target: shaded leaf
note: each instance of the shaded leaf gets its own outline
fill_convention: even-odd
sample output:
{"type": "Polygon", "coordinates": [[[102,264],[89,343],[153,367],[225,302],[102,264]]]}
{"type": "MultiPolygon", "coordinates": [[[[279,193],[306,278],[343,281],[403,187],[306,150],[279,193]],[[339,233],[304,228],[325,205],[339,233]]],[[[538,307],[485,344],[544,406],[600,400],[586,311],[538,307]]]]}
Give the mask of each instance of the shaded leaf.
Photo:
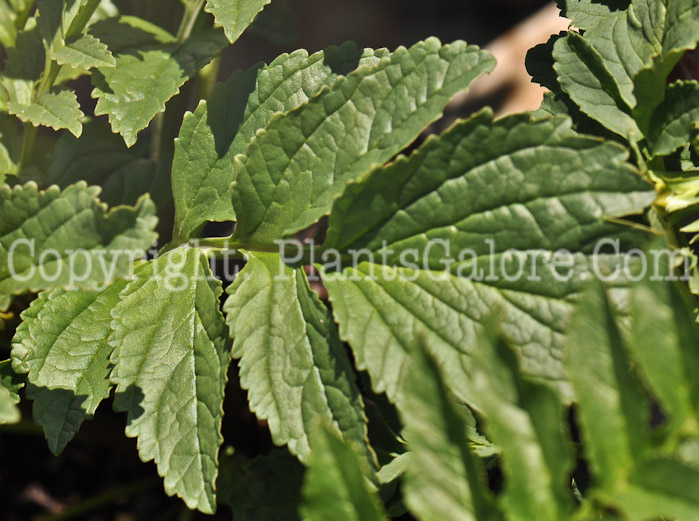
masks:
{"type": "Polygon", "coordinates": [[[30,102],[25,104],[10,100],[8,104],[8,112],[15,115],[24,122],[28,122],[35,126],[47,126],[57,130],[65,128],[78,138],[82,132],[81,119],[84,115],[80,108],[75,93],[68,89],[53,89],[39,95],[30,102]]]}
{"type": "Polygon", "coordinates": [[[447,519],[456,521],[493,520],[501,518],[487,489],[484,470],[481,462],[468,447],[465,427],[467,420],[462,410],[453,400],[444,386],[442,377],[435,361],[421,347],[414,350],[398,406],[405,427],[404,434],[410,449],[410,457],[403,483],[406,504],[421,521],[436,521],[447,519]]]}
{"type": "Polygon", "coordinates": [[[22,315],[23,320],[13,339],[12,359],[15,372],[27,374],[27,397],[34,400],[33,410],[35,422],[42,426],[52,453],[59,454],[73,437],[84,420],[91,419],[100,402],[109,395],[112,386],[108,379],[111,368],[109,359],[112,349],[107,342],[110,331],[110,309],[117,304],[119,293],[126,285],[126,280],[120,280],[102,291],[92,291],[55,289],[49,292],[42,292],[22,315]]]}
{"type": "Polygon", "coordinates": [[[21,414],[17,406],[20,400],[18,393],[19,389],[25,384],[12,370],[11,361],[9,360],[0,361],[0,425],[5,424],[11,424],[19,422],[21,418],[21,414]]]}
{"type": "MultiPolygon", "coordinates": [[[[424,329],[427,343],[446,373],[455,372],[454,385],[463,380],[458,357],[475,349],[477,334],[493,309],[501,309],[504,339],[519,350],[523,374],[542,378],[567,390],[560,358],[564,327],[588,276],[606,277],[610,288],[626,286],[620,257],[606,247],[618,240],[619,252],[642,245],[647,235],[631,228],[606,221],[605,217],[637,213],[654,200],[655,193],[625,161],[628,154],[619,146],[574,134],[568,118],[553,118],[532,122],[527,115],[512,116],[493,123],[491,113],[484,112],[458,124],[437,139],[430,139],[409,158],[401,158],[347,188],[332,210],[325,250],[336,249],[346,257],[337,261],[331,253],[319,258],[342,339],[351,344],[358,368],[370,372],[375,390],[395,399],[409,347],[415,343],[414,328],[424,329]]],[[[623,292],[615,290],[615,299],[624,300],[623,292]]]]}
{"type": "Polygon", "coordinates": [[[88,34],[83,34],[66,41],[64,45],[54,51],[53,56],[57,63],[64,65],[68,65],[73,68],[88,69],[95,67],[113,67],[116,63],[114,58],[105,44],[101,42],[96,38],[88,34]]]}
{"type": "Polygon", "coordinates": [[[99,187],[89,187],[83,182],[72,185],[62,191],[55,185],[41,192],[35,183],[31,182],[24,185],[0,186],[0,210],[4,218],[0,222],[0,294],[17,294],[56,287],[77,287],[94,288],[104,282],[110,282],[127,274],[133,261],[142,257],[157,236],[153,231],[157,221],[154,205],[147,196],[140,199],[134,207],[120,206],[110,210],[98,199],[99,187]]]}
{"type": "Polygon", "coordinates": [[[102,200],[110,205],[127,204],[135,204],[139,197],[150,190],[155,180],[156,163],[147,158],[147,147],[136,146],[128,149],[118,134],[112,133],[107,122],[99,120],[91,120],[85,123],[85,131],[79,139],[67,134],[60,138],[54,151],[51,155],[48,171],[49,181],[64,188],[83,179],[91,185],[98,185],[102,187],[102,200]]]}
{"type": "Polygon", "coordinates": [[[586,39],[572,32],[564,38],[560,39],[555,43],[553,55],[555,60],[554,68],[557,74],[560,86],[580,108],[586,114],[614,132],[630,140],[640,140],[642,135],[630,113],[631,109],[625,103],[615,78],[610,72],[605,61],[586,39]]]}
{"type": "Polygon", "coordinates": [[[333,520],[338,521],[386,521],[387,517],[377,495],[369,487],[369,482],[364,475],[356,454],[349,446],[345,444],[329,430],[319,426],[315,431],[312,441],[313,450],[310,457],[302,491],[303,498],[300,510],[301,518],[305,521],[333,520]]]}
{"type": "Polygon", "coordinates": [[[568,376],[576,394],[587,456],[600,487],[606,490],[612,491],[621,487],[631,474],[635,464],[647,449],[649,441],[649,415],[650,405],[631,369],[631,363],[626,355],[621,336],[607,298],[599,282],[595,280],[583,297],[569,325],[566,342],[565,361],[568,376]]]}
{"type": "Polygon", "coordinates": [[[677,82],[667,87],[664,100],[655,110],[652,118],[648,138],[654,155],[667,155],[672,153],[692,139],[696,132],[696,127],[699,123],[699,83],[694,81],[677,82]]]}
{"type": "Polygon", "coordinates": [[[213,15],[217,24],[223,26],[226,36],[231,44],[235,42],[245,30],[253,21],[255,17],[271,0],[207,0],[205,10],[213,15]]]}
{"type": "Polygon", "coordinates": [[[257,131],[265,126],[274,114],[289,111],[305,103],[324,86],[332,85],[339,75],[348,73],[357,66],[375,64],[387,51],[358,50],[354,44],[349,43],[339,47],[333,47],[309,56],[304,49],[280,56],[267,66],[258,65],[245,73],[237,71],[225,83],[217,86],[207,101],[201,101],[194,113],[186,113],[176,143],[172,171],[172,183],[175,206],[175,239],[186,240],[207,221],[235,220],[231,186],[235,177],[234,156],[245,153],[249,143],[257,131]]]}
{"type": "Polygon", "coordinates": [[[249,460],[238,454],[228,457],[224,456],[221,461],[220,474],[217,485],[219,502],[226,504],[232,509],[236,521],[297,521],[304,468],[295,457],[285,450],[274,450],[268,454],[249,460]]]}
{"type": "Polygon", "coordinates": [[[179,88],[201,68],[220,52],[226,43],[221,32],[213,30],[204,30],[196,33],[183,43],[176,42],[173,36],[156,26],[138,18],[123,16],[117,19],[110,19],[98,22],[92,26],[91,33],[108,46],[116,61],[116,67],[99,67],[92,75],[94,89],[91,96],[98,99],[94,115],[107,114],[113,131],[121,134],[126,144],[131,147],[135,142],[137,134],[144,129],[155,115],[164,110],[167,101],[179,92],[179,88]]]}

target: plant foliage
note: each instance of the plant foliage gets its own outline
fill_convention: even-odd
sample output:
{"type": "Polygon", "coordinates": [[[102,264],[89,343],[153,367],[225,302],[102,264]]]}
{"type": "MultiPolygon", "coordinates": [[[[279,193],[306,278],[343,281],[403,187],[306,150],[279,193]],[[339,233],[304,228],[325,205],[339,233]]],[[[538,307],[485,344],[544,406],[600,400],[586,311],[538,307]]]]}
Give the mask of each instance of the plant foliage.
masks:
{"type": "Polygon", "coordinates": [[[136,438],[140,459],[155,462],[166,492],[205,514],[229,504],[237,519],[384,520],[409,512],[418,520],[699,520],[699,331],[697,327],[699,200],[699,78],[683,73],[699,41],[699,0],[559,0],[573,27],[530,51],[526,64],[534,80],[549,89],[539,111],[495,119],[487,108],[426,139],[421,138],[453,97],[496,66],[492,56],[472,45],[429,38],[405,49],[360,49],[349,43],[310,54],[302,49],[234,74],[214,87],[221,52],[237,40],[270,0],[183,0],[175,3],[182,21],[176,33],[103,0],[0,0],[0,41],[6,54],[0,87],[0,326],[19,315],[13,337],[0,359],[0,423],[19,422],[21,400],[28,400],[52,452],[59,455],[101,403],[125,414],[126,436],[136,438]],[[223,449],[222,420],[229,377],[246,390],[250,411],[266,424],[278,450],[252,458],[223,449]],[[70,81],[88,75],[96,103],[92,116],[70,81]],[[230,237],[206,237],[207,222],[236,222],[230,237]],[[217,274],[216,265],[232,259],[243,268],[234,276],[217,274]],[[659,280],[646,274],[653,259],[666,275],[659,280]],[[159,236],[160,251],[144,255],[159,236]]]}

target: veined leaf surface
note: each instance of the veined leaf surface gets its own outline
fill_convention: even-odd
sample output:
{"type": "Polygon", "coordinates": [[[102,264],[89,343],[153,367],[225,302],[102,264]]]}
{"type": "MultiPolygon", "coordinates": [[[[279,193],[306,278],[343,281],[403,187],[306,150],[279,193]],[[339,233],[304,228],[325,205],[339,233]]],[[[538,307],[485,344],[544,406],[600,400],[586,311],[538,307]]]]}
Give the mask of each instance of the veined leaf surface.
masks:
{"type": "Polygon", "coordinates": [[[384,163],[414,140],[426,125],[438,118],[449,99],[458,92],[467,88],[472,81],[493,68],[494,60],[489,54],[461,41],[443,46],[435,37],[413,45],[410,49],[400,48],[374,66],[364,66],[338,81],[329,89],[295,111],[275,117],[251,143],[245,155],[237,158],[238,175],[233,193],[237,219],[236,238],[264,244],[307,227],[329,212],[334,199],[340,195],[347,183],[364,175],[375,165],[384,163]]]}
{"type": "Polygon", "coordinates": [[[207,258],[200,250],[192,248],[178,248],[154,261],[143,264],[120,295],[120,301],[111,311],[113,332],[108,341],[114,349],[111,360],[115,366],[110,380],[116,385],[114,410],[127,412],[126,436],[137,437],[139,454],[144,461],[154,460],[164,481],[166,493],[179,495],[189,506],[211,514],[216,509],[215,486],[218,469],[218,452],[222,441],[221,430],[223,395],[231,352],[220,308],[221,283],[212,276],[207,258]]]}

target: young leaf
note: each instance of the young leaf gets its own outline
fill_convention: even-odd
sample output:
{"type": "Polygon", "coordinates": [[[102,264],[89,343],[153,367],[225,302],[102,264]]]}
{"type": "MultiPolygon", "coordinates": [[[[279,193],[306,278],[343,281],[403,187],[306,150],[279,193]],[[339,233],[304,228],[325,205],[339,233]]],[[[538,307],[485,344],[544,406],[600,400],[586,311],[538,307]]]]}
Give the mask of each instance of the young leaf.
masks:
{"type": "Polygon", "coordinates": [[[576,394],[587,455],[600,487],[611,492],[620,488],[631,474],[635,464],[647,449],[649,437],[649,403],[631,369],[631,363],[626,355],[621,336],[607,298],[600,283],[595,280],[583,297],[570,323],[567,334],[564,359],[568,376],[576,394]]]}
{"type": "Polygon", "coordinates": [[[492,342],[484,336],[468,367],[468,383],[473,406],[484,415],[487,430],[502,451],[502,466],[505,476],[504,490],[500,497],[502,506],[510,520],[528,521],[532,519],[556,521],[568,519],[573,509],[569,475],[572,470],[571,448],[564,434],[565,416],[559,400],[554,391],[540,384],[533,384],[523,379],[513,352],[499,339],[492,342]]]}
{"type": "Polygon", "coordinates": [[[495,520],[501,517],[493,504],[485,482],[485,472],[479,459],[468,447],[465,427],[467,422],[462,410],[452,399],[444,386],[442,377],[435,361],[420,347],[413,351],[398,407],[405,428],[403,433],[410,447],[410,458],[403,481],[403,490],[407,506],[421,521],[437,521],[448,519],[455,521],[495,520]]]}
{"type": "Polygon", "coordinates": [[[199,31],[182,43],[178,43],[173,36],[156,26],[138,18],[123,16],[117,19],[110,19],[94,23],[90,32],[109,47],[116,60],[116,67],[98,67],[92,75],[94,89],[91,96],[98,99],[94,115],[108,115],[113,131],[121,134],[128,147],[135,143],[137,134],[144,129],[155,115],[163,110],[167,101],[179,92],[179,88],[201,68],[217,55],[226,43],[220,31],[210,30],[199,31]]]}
{"type": "Polygon", "coordinates": [[[312,440],[313,450],[310,457],[302,491],[303,499],[300,509],[301,516],[304,521],[332,520],[339,521],[387,521],[387,517],[376,493],[369,489],[368,481],[364,475],[356,454],[332,432],[324,427],[318,426],[315,430],[312,440]]]}
{"type": "Polygon", "coordinates": [[[561,87],[580,108],[586,114],[614,132],[628,139],[636,141],[643,137],[630,113],[631,109],[626,105],[618,84],[615,78],[610,72],[604,59],[586,39],[571,31],[565,38],[560,39],[555,43],[553,55],[556,62],[554,66],[561,87]]]}
{"type": "Polygon", "coordinates": [[[120,206],[109,210],[97,197],[100,191],[99,187],[89,187],[82,181],[61,191],[56,185],[42,192],[34,182],[24,185],[0,186],[0,208],[3,218],[0,222],[0,294],[10,295],[56,287],[94,287],[103,282],[110,282],[128,273],[131,263],[142,256],[156,238],[153,230],[157,222],[154,205],[147,196],[141,197],[135,207],[120,206]]]}
{"type": "Polygon", "coordinates": [[[384,163],[414,140],[426,125],[438,118],[449,99],[457,92],[466,89],[473,80],[492,69],[495,62],[490,55],[460,41],[443,46],[435,37],[413,45],[410,49],[400,48],[373,67],[365,66],[338,80],[332,87],[295,111],[275,117],[251,143],[245,155],[237,157],[238,174],[233,195],[237,218],[236,238],[264,244],[307,227],[328,212],[334,199],[340,195],[347,183],[364,175],[376,164],[384,163]]]}
{"type": "Polygon", "coordinates": [[[147,147],[134,146],[128,149],[119,135],[112,133],[107,122],[100,120],[90,120],[84,124],[85,131],[79,139],[65,133],[58,141],[56,147],[51,156],[48,172],[50,182],[64,188],[83,179],[91,185],[98,185],[102,187],[102,200],[109,205],[134,204],[142,194],[150,191],[155,179],[156,163],[147,158],[147,147]]]}
{"type": "Polygon", "coordinates": [[[630,348],[668,417],[668,422],[673,431],[699,418],[699,384],[695,376],[699,371],[699,332],[693,315],[683,294],[670,282],[645,280],[633,290],[633,326],[630,348]]]}
{"type": "MultiPolygon", "coordinates": [[[[330,295],[341,338],[351,344],[358,367],[369,371],[375,389],[395,398],[408,348],[415,342],[414,327],[423,327],[430,350],[455,371],[460,364],[445,362],[477,344],[475,335],[491,309],[501,308],[505,340],[520,349],[524,373],[565,385],[559,355],[564,327],[585,278],[619,272],[620,256],[605,255],[604,241],[617,241],[621,251],[640,246],[647,236],[631,228],[604,221],[603,217],[638,213],[656,197],[653,191],[625,161],[627,153],[619,146],[574,134],[566,117],[533,122],[524,114],[493,122],[491,113],[483,112],[428,141],[409,158],[401,158],[347,188],[332,210],[325,249],[336,249],[356,260],[338,272],[331,254],[323,258],[323,278],[330,295]]],[[[617,277],[611,285],[624,285],[623,277],[617,277]]]]}
{"type": "Polygon", "coordinates": [[[267,420],[275,444],[288,444],[291,452],[306,462],[310,452],[309,433],[320,420],[361,451],[369,465],[375,465],[375,457],[367,442],[367,428],[362,399],[356,385],[354,371],[341,342],[329,312],[310,288],[303,269],[287,267],[276,253],[246,253],[248,263],[227,291],[230,295],[224,309],[234,342],[233,356],[240,359],[241,386],[247,390],[251,408],[259,418],[267,420]]]}
{"type": "Polygon", "coordinates": [[[231,457],[222,456],[217,486],[219,503],[227,504],[233,511],[235,521],[298,521],[298,511],[304,468],[294,456],[284,449],[277,449],[265,455],[259,456],[249,461],[236,453],[231,457]]]}
{"type": "Polygon", "coordinates": [[[68,89],[53,89],[39,95],[29,103],[23,103],[13,100],[8,101],[8,112],[15,115],[24,122],[28,122],[35,126],[48,126],[56,130],[67,129],[78,138],[82,132],[81,119],[84,115],[80,109],[75,93],[68,89]]]}
{"type": "Polygon", "coordinates": [[[83,421],[91,418],[101,401],[108,396],[112,386],[109,380],[110,367],[109,359],[112,349],[107,342],[110,331],[110,309],[117,305],[119,293],[126,285],[126,280],[121,280],[101,291],[66,290],[60,289],[40,293],[38,297],[22,315],[23,320],[13,339],[12,357],[14,370],[18,373],[27,375],[27,397],[34,400],[34,421],[43,427],[51,452],[58,455],[77,432],[83,421]]]}
{"type": "Polygon", "coordinates": [[[11,360],[0,361],[0,424],[9,424],[16,423],[21,420],[21,415],[17,405],[21,401],[18,392],[25,383],[13,372],[11,365],[11,360]]]}
{"type": "Polygon", "coordinates": [[[68,40],[59,48],[53,51],[53,57],[60,65],[67,65],[73,68],[88,69],[95,67],[112,67],[116,65],[115,59],[105,44],[101,42],[95,37],[88,34],[83,34],[68,40]]]}
{"type": "Polygon", "coordinates": [[[692,139],[695,132],[695,127],[699,121],[699,84],[695,80],[685,82],[677,82],[667,87],[664,100],[655,110],[652,118],[648,140],[654,155],[667,155],[672,153],[692,139]]]}
{"type": "Polygon", "coordinates": [[[376,64],[388,51],[358,50],[355,45],[349,43],[339,47],[333,47],[309,56],[304,50],[282,55],[267,66],[256,66],[245,73],[235,72],[225,84],[217,85],[209,99],[201,102],[194,112],[185,114],[179,136],[175,143],[175,153],[172,169],[172,184],[175,207],[175,222],[174,239],[183,241],[189,238],[207,221],[235,220],[231,186],[235,176],[234,156],[245,153],[249,143],[259,129],[264,128],[273,115],[279,112],[287,112],[305,103],[324,86],[332,85],[339,75],[348,73],[358,66],[376,64]]]}
{"type": "Polygon", "coordinates": [[[142,461],[155,460],[167,494],[177,494],[191,508],[212,514],[216,509],[215,487],[219,446],[222,442],[221,429],[223,396],[230,353],[224,322],[219,307],[221,283],[212,276],[207,258],[198,249],[180,248],[143,265],[136,271],[133,279],[121,293],[119,302],[111,311],[113,332],[108,341],[114,349],[111,360],[114,365],[111,380],[116,386],[114,410],[128,412],[126,436],[138,438],[138,449],[142,461]]]}
{"type": "Polygon", "coordinates": [[[216,23],[223,26],[226,36],[231,44],[235,42],[245,30],[253,21],[255,17],[271,0],[207,0],[205,10],[213,15],[216,23]]]}

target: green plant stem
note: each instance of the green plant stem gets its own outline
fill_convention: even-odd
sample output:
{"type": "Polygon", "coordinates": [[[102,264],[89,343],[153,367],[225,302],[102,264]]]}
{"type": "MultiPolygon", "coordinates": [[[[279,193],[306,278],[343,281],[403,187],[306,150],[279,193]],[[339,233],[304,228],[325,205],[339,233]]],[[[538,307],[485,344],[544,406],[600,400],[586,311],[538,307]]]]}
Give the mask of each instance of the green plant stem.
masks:
{"type": "Polygon", "coordinates": [[[200,70],[197,76],[197,99],[208,99],[212,93],[217,80],[221,61],[220,56],[218,56],[200,70]]]}
{"type": "Polygon", "coordinates": [[[194,2],[186,4],[185,12],[177,32],[176,38],[178,42],[183,42],[190,36],[204,4],[204,0],[197,0],[194,2]]]}
{"type": "MultiPolygon", "coordinates": [[[[87,4],[78,12],[75,18],[71,23],[64,36],[65,39],[73,37],[81,34],[99,5],[100,0],[88,0],[87,4]]],[[[19,171],[26,167],[31,161],[34,155],[34,151],[38,129],[30,123],[25,123],[23,127],[23,131],[19,167],[19,171]]],[[[32,101],[42,94],[50,90],[54,85],[61,68],[61,66],[50,57],[47,50],[46,64],[38,86],[32,96],[32,101]]]]}
{"type": "Polygon", "coordinates": [[[117,487],[91,497],[79,503],[69,507],[57,514],[38,518],[37,521],[63,521],[76,518],[89,511],[111,503],[125,496],[132,494],[141,490],[153,487],[160,483],[160,478],[155,477],[151,477],[119,487],[117,487]]]}

